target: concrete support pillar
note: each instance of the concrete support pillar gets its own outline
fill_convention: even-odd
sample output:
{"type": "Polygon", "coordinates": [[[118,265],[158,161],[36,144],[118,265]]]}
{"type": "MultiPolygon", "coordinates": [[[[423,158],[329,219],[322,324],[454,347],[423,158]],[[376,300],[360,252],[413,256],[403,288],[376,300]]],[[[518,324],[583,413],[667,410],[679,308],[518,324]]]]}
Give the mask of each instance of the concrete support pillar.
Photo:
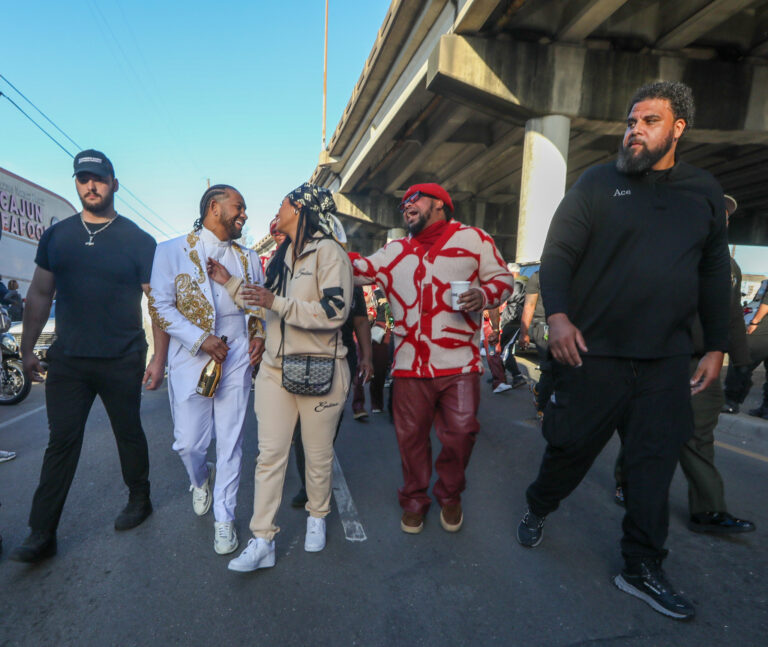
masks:
{"type": "Polygon", "coordinates": [[[527,262],[540,260],[547,232],[554,212],[565,192],[565,187],[570,126],[570,118],[558,115],[551,115],[526,121],[518,225],[516,262],[527,262]]]}

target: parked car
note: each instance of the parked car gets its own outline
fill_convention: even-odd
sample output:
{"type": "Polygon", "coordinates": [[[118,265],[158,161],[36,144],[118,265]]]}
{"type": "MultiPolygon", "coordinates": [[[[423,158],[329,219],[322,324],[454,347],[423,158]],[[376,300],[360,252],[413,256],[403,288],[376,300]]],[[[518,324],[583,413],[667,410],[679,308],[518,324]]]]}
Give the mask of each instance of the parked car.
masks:
{"type": "MultiPolygon", "coordinates": [[[[43,362],[47,362],[47,354],[48,350],[53,343],[56,337],[55,328],[55,307],[56,303],[54,299],[51,308],[49,318],[45,324],[34,348],[35,355],[43,362]]],[[[23,327],[21,321],[11,326],[8,331],[14,338],[19,347],[21,347],[21,340],[23,327]]]]}
{"type": "Polygon", "coordinates": [[[761,285],[758,289],[753,300],[744,306],[744,314],[745,324],[749,324],[757,310],[768,288],[768,278],[762,281],[761,285]]]}

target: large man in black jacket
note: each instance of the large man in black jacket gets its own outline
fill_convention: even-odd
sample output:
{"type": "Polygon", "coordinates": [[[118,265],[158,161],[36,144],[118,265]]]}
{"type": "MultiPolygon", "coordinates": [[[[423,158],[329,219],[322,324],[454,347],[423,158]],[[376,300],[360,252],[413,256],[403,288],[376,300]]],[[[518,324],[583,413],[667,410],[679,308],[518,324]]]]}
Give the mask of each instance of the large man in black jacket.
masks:
{"type": "Polygon", "coordinates": [[[590,168],[565,195],[553,218],[542,258],[540,281],[546,311],[553,364],[554,394],[545,412],[543,431],[548,443],[538,476],[526,492],[528,508],[516,532],[521,545],[532,547],[541,542],[544,519],[575,489],[616,429],[621,429],[625,451],[624,470],[626,509],[621,546],[626,568],[614,579],[618,588],[643,600],[658,611],[674,618],[691,618],[695,608],[674,590],[661,569],[668,528],[668,491],[682,445],[690,436],[693,428],[690,397],[718,378],[728,340],[729,265],[722,190],[712,175],[675,159],[677,141],[692,124],[694,107],[691,89],[681,83],[659,82],[640,88],[630,102],[626,130],[616,162],[590,168]],[[688,369],[693,347],[690,330],[697,309],[703,325],[706,351],[692,377],[688,369]]]}

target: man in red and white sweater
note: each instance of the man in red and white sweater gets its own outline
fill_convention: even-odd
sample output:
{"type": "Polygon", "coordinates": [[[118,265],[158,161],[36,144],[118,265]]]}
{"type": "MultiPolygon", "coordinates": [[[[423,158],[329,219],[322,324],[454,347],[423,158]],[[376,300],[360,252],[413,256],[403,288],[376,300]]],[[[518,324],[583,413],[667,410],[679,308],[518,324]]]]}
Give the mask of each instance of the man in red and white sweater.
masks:
{"type": "Polygon", "coordinates": [[[436,183],[412,185],[406,192],[400,207],[409,236],[391,242],[367,258],[351,253],[356,284],[377,283],[386,293],[394,319],[395,351],[393,369],[393,412],[405,483],[399,490],[399,500],[403,510],[401,530],[414,534],[421,532],[425,515],[432,501],[427,493],[431,476],[431,451],[430,432],[433,422],[442,448],[435,465],[439,478],[432,492],[441,507],[441,525],[449,532],[458,531],[463,523],[461,494],[465,488],[465,472],[479,428],[477,416],[482,368],[479,345],[483,309],[500,305],[512,289],[513,280],[491,237],[481,229],[464,225],[452,219],[453,204],[447,191],[436,183]],[[451,308],[451,281],[469,281],[470,289],[459,297],[460,311],[451,308]]]}

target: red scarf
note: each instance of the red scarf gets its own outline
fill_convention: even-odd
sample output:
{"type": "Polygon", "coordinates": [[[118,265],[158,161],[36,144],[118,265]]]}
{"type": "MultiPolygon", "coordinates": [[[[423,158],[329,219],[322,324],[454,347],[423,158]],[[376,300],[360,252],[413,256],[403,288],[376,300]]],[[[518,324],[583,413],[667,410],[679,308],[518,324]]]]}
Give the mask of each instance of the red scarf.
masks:
{"type": "Polygon", "coordinates": [[[412,237],[413,239],[428,252],[431,248],[439,239],[443,234],[445,229],[448,225],[448,220],[441,220],[427,227],[419,233],[412,237]]]}

